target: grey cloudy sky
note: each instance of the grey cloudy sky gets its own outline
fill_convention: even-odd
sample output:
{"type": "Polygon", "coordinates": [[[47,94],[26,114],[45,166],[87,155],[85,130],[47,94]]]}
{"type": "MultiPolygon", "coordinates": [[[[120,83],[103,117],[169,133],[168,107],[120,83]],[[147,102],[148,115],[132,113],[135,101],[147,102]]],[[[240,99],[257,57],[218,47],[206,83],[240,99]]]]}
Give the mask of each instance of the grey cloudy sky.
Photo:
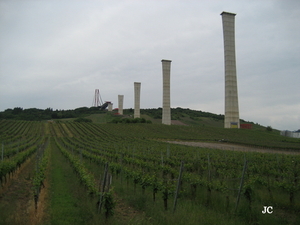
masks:
{"type": "Polygon", "coordinates": [[[300,77],[300,28],[299,24],[300,4],[299,0],[207,1],[203,0],[185,1],[181,0],[91,1],[62,0],[28,1],[14,1],[0,0],[0,110],[17,107],[32,108],[72,109],[84,106],[91,107],[95,88],[99,89],[103,100],[112,101],[117,108],[117,94],[124,94],[124,108],[133,108],[133,82],[141,82],[141,108],[156,108],[162,106],[162,72],[161,59],[172,59],[171,72],[171,107],[183,107],[220,114],[224,114],[224,62],[222,24],[220,13],[224,11],[236,13],[236,52],[240,118],[279,129],[295,130],[300,128],[300,95],[299,91],[300,77]]]}

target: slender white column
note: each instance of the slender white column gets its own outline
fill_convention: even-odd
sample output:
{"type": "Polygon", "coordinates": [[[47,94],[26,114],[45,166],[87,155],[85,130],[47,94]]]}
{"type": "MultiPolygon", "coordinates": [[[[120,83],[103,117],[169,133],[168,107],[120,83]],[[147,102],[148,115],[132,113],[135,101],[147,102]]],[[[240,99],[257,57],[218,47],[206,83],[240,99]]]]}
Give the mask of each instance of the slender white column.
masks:
{"type": "Polygon", "coordinates": [[[163,60],[165,59],[161,60],[162,64],[163,80],[163,100],[162,119],[162,124],[171,125],[171,117],[170,98],[170,74],[171,60],[163,60]]]}
{"type": "Polygon", "coordinates": [[[141,83],[139,82],[134,82],[134,99],[135,97],[134,106],[134,118],[140,118],[140,97],[141,83]]]}
{"type": "Polygon", "coordinates": [[[112,111],[112,107],[113,105],[110,101],[108,104],[108,111],[112,111]]]}
{"type": "Polygon", "coordinates": [[[118,95],[118,113],[121,115],[123,115],[123,105],[124,95],[118,95]]]}
{"type": "Polygon", "coordinates": [[[226,12],[221,12],[223,27],[224,49],[225,73],[225,113],[224,128],[240,128],[239,114],[238,95],[236,69],[235,43],[235,15],[237,14],[226,12]]]}

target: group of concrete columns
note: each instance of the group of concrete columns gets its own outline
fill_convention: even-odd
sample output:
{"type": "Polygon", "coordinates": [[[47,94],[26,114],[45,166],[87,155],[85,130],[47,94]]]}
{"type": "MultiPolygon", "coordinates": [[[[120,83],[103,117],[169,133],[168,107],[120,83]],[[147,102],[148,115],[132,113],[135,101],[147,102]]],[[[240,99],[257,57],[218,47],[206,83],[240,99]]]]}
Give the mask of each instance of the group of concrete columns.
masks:
{"type": "MultiPolygon", "coordinates": [[[[140,118],[140,95],[141,83],[139,82],[134,82],[134,99],[135,97],[134,106],[134,118],[140,118]]],[[[118,95],[118,113],[121,115],[123,115],[123,109],[124,95],[118,95]]]]}
{"type": "MultiPolygon", "coordinates": [[[[237,87],[236,68],[235,45],[235,34],[234,29],[235,15],[237,14],[226,12],[221,12],[223,26],[224,48],[225,74],[225,113],[224,128],[240,128],[239,116],[238,97],[237,87]]],[[[171,60],[166,60],[161,60],[162,64],[163,84],[163,91],[162,124],[170,125],[171,123],[170,91],[170,74],[171,60]]],[[[134,82],[134,118],[140,118],[140,97],[141,83],[137,82],[134,82]]],[[[119,109],[118,113],[122,115],[123,113],[123,105],[124,95],[118,95],[119,109]]]]}
{"type": "MultiPolygon", "coordinates": [[[[171,123],[171,118],[170,97],[170,70],[171,60],[164,60],[163,58],[162,62],[163,82],[163,106],[162,119],[162,123],[165,124],[170,125],[171,123]]],[[[140,118],[140,101],[141,83],[139,82],[134,82],[134,118],[140,118]]],[[[123,107],[124,95],[118,95],[118,112],[121,116],[123,113],[123,107]]]]}
{"type": "MultiPolygon", "coordinates": [[[[134,82],[134,118],[140,118],[140,97],[141,83],[139,82],[134,82]]],[[[118,95],[118,113],[121,115],[123,115],[123,107],[124,95],[118,95]]]]}

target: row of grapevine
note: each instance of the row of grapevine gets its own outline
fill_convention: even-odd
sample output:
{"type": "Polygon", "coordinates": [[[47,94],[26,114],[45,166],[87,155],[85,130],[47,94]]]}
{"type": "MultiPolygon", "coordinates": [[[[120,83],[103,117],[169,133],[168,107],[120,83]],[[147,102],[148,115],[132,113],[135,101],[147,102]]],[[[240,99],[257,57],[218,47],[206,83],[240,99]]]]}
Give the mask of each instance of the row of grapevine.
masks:
{"type": "Polygon", "coordinates": [[[48,164],[51,152],[50,145],[49,141],[50,143],[49,137],[48,139],[44,144],[42,147],[41,145],[37,152],[36,162],[36,166],[35,173],[33,179],[33,185],[35,205],[36,209],[39,198],[40,192],[42,187],[44,187],[44,183],[43,183],[46,177],[46,171],[48,167],[48,164]]]}
{"type": "Polygon", "coordinates": [[[1,183],[6,180],[7,176],[11,174],[19,168],[39,147],[45,143],[45,137],[41,136],[40,133],[42,127],[40,122],[18,121],[4,121],[6,120],[0,122],[0,138],[2,141],[1,152],[0,175],[0,179],[1,183]]]}
{"type": "Polygon", "coordinates": [[[33,146],[19,153],[15,156],[3,161],[2,162],[0,165],[0,176],[1,182],[2,182],[6,175],[12,173],[20,167],[24,161],[30,157],[38,148],[37,146],[33,146]]]}
{"type": "Polygon", "coordinates": [[[30,147],[35,146],[40,138],[41,137],[34,136],[32,136],[24,140],[20,140],[16,142],[10,144],[4,145],[6,144],[2,144],[3,148],[2,153],[3,151],[2,155],[4,159],[7,158],[9,158],[20,152],[21,152],[26,149],[30,147]]]}
{"type": "MultiPolygon", "coordinates": [[[[155,201],[155,196],[157,192],[161,192],[164,199],[165,207],[167,209],[167,201],[169,197],[175,189],[175,184],[174,180],[178,175],[178,167],[176,171],[176,169],[169,166],[162,165],[156,166],[151,163],[146,163],[136,159],[125,157],[122,160],[121,165],[118,161],[118,157],[115,163],[112,159],[111,154],[103,152],[101,154],[97,154],[97,151],[92,149],[84,149],[82,145],[81,148],[77,148],[72,145],[71,142],[67,142],[63,139],[61,140],[64,145],[69,151],[76,152],[78,155],[98,164],[104,165],[105,163],[110,162],[110,169],[113,174],[124,176],[127,180],[129,179],[133,181],[134,185],[134,189],[136,189],[136,185],[140,185],[144,193],[146,187],[152,187],[153,197],[155,201]]],[[[206,178],[201,179],[199,176],[186,172],[183,177],[182,182],[186,182],[193,185],[194,189],[196,185],[209,186],[209,189],[222,190],[227,188],[217,180],[210,180],[210,182],[207,182],[206,178]]]]}

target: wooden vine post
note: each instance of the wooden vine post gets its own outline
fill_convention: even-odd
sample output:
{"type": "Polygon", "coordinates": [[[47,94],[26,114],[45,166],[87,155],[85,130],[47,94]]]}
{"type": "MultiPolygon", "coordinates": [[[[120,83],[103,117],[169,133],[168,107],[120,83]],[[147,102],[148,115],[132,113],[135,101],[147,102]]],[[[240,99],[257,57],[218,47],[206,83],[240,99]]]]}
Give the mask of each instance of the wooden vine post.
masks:
{"type": "Polygon", "coordinates": [[[247,161],[245,158],[244,163],[244,164],[242,176],[239,189],[236,203],[235,212],[236,213],[240,198],[241,192],[243,185],[244,181],[244,177],[247,167],[247,161]]]}
{"type": "Polygon", "coordinates": [[[211,200],[211,167],[210,156],[208,153],[208,167],[207,165],[208,169],[208,179],[207,194],[207,198],[206,205],[208,206],[210,204],[211,200]]]}
{"type": "Polygon", "coordinates": [[[108,163],[105,164],[105,168],[104,175],[102,185],[102,190],[100,196],[98,211],[99,214],[101,211],[101,209],[103,201],[104,193],[106,184],[106,180],[108,171],[108,163]]]}
{"type": "Polygon", "coordinates": [[[2,141],[2,161],[3,163],[3,159],[4,149],[4,145],[2,141]]]}
{"type": "Polygon", "coordinates": [[[175,212],[177,203],[178,194],[180,187],[181,180],[183,169],[184,163],[185,162],[181,161],[181,165],[180,169],[179,174],[177,185],[177,186],[174,198],[173,213],[175,212]]]}
{"type": "MultiPolygon", "coordinates": [[[[35,192],[34,197],[35,204],[35,208],[37,211],[37,207],[39,195],[39,186],[36,186],[34,192],[35,192]]],[[[39,155],[40,147],[38,147],[36,155],[36,172],[34,173],[39,174],[39,155]]]]}

